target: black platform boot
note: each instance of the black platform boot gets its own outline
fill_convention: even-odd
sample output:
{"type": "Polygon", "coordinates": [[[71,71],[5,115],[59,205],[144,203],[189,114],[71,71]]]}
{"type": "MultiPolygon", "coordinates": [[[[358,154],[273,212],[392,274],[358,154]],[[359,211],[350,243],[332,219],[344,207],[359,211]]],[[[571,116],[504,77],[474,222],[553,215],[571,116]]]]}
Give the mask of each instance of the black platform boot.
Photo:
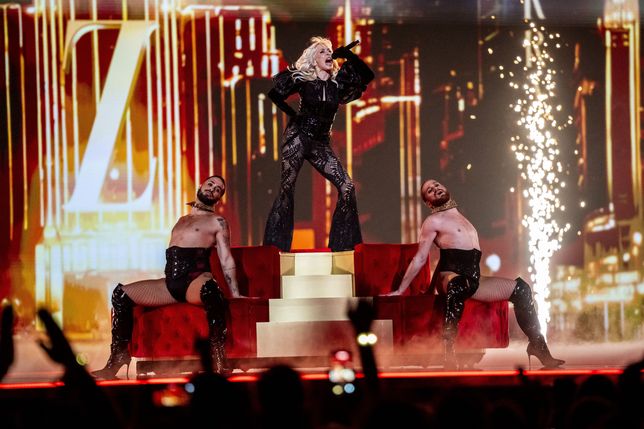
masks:
{"type": "Polygon", "coordinates": [[[223,294],[214,280],[208,280],[202,287],[200,291],[200,297],[205,309],[209,328],[209,340],[210,352],[212,357],[213,371],[223,375],[229,374],[231,371],[228,365],[225,349],[225,343],[227,331],[225,318],[226,314],[226,301],[223,294]]]}
{"type": "Polygon", "coordinates": [[[458,324],[462,316],[465,301],[475,293],[478,287],[478,284],[463,276],[456,276],[448,283],[443,331],[444,349],[444,364],[443,366],[445,370],[454,370],[458,369],[458,364],[456,359],[454,345],[458,332],[458,324]]]}
{"type": "Polygon", "coordinates": [[[527,352],[529,359],[529,368],[530,366],[530,356],[536,356],[546,368],[556,368],[565,363],[564,360],[553,358],[549,350],[544,337],[541,333],[538,315],[533,298],[531,287],[520,277],[516,279],[516,286],[509,300],[514,306],[515,315],[519,326],[529,339],[529,343],[527,347],[527,352]]]}
{"type": "Polygon", "coordinates": [[[133,322],[133,310],[134,302],[127,296],[120,283],[114,290],[112,296],[112,304],[113,308],[112,317],[112,341],[110,347],[110,355],[104,368],[92,372],[93,376],[100,379],[115,379],[116,375],[123,365],[127,365],[127,370],[126,374],[129,379],[129,368],[131,357],[129,350],[129,344],[132,336],[133,322]]]}

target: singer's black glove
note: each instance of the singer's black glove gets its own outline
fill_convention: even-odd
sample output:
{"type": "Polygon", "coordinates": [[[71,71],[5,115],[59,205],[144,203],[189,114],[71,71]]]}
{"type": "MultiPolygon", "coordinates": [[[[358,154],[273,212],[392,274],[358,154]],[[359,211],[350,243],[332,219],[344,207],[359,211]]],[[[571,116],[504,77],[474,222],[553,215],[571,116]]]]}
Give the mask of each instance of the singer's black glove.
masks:
{"type": "Polygon", "coordinates": [[[332,58],[334,59],[341,58],[346,59],[350,59],[356,56],[350,49],[345,46],[341,46],[334,50],[332,54],[332,58]]]}
{"type": "Polygon", "coordinates": [[[291,118],[295,117],[297,113],[285,100],[286,100],[279,92],[272,88],[267,94],[273,103],[291,118]]]}

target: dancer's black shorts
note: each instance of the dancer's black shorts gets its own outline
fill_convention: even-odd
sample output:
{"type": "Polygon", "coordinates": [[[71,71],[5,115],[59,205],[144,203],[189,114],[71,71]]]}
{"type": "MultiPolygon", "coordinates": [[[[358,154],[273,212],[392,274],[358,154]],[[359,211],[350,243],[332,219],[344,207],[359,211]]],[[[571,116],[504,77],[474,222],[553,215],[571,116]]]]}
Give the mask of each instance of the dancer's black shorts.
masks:
{"type": "Polygon", "coordinates": [[[179,302],[185,302],[187,289],[192,281],[204,272],[211,272],[210,263],[210,256],[211,248],[188,248],[173,246],[166,250],[166,265],[165,269],[166,283],[167,288],[171,295],[179,302]]]}

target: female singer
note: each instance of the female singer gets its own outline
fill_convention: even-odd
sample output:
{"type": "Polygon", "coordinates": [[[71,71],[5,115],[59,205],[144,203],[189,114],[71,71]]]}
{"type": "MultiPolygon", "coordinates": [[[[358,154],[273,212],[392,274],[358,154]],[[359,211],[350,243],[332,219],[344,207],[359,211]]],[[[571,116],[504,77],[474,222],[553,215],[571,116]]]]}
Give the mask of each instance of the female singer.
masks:
{"type": "Polygon", "coordinates": [[[274,86],[268,94],[269,98],[291,118],[284,132],[282,142],[281,181],[279,194],[275,201],[267,220],[264,238],[264,245],[274,245],[283,251],[289,251],[292,243],[294,220],[294,193],[297,176],[305,159],[338,189],[338,201],[333,215],[328,247],[333,251],[351,250],[362,241],[353,181],[346,172],[330,145],[331,128],[339,105],[348,103],[359,98],[366,89],[368,83],[373,80],[374,75],[370,68],[350,50],[358,41],[332,51],[331,41],[322,37],[313,37],[308,46],[294,65],[274,76],[274,86]],[[286,102],[287,98],[296,93],[300,94],[300,106],[297,112],[286,102]],[[334,58],[346,59],[340,68],[334,58]]]}

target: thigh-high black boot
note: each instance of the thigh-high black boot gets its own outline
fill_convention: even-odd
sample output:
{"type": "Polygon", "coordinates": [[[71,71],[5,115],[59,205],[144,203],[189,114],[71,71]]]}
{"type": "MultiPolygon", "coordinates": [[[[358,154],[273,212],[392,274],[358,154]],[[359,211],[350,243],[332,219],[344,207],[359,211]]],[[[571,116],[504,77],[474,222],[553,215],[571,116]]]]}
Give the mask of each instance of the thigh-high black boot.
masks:
{"type": "Polygon", "coordinates": [[[222,374],[229,372],[225,349],[225,343],[227,331],[225,318],[226,314],[226,301],[215,280],[208,280],[202,287],[200,291],[200,297],[205,309],[209,330],[209,344],[212,360],[214,372],[222,374]]]}
{"type": "Polygon", "coordinates": [[[128,373],[131,360],[131,356],[129,350],[129,345],[132,336],[133,322],[133,309],[134,303],[128,296],[123,289],[122,285],[118,284],[114,290],[112,296],[112,339],[110,347],[110,355],[104,369],[93,371],[92,375],[97,378],[104,379],[115,379],[118,372],[123,365],[127,365],[128,373]]]}
{"type": "Polygon", "coordinates": [[[556,368],[566,362],[564,360],[553,358],[549,350],[544,337],[541,333],[537,310],[534,302],[531,287],[520,277],[516,279],[516,286],[509,300],[514,306],[515,315],[519,326],[529,339],[529,343],[527,347],[527,353],[530,361],[530,356],[536,356],[546,368],[556,368]]]}
{"type": "Polygon", "coordinates": [[[443,331],[444,349],[444,369],[449,370],[457,369],[457,363],[455,355],[454,345],[458,330],[458,324],[462,316],[465,301],[475,293],[478,287],[478,282],[473,279],[459,275],[450,280],[447,286],[446,304],[443,331]]]}

